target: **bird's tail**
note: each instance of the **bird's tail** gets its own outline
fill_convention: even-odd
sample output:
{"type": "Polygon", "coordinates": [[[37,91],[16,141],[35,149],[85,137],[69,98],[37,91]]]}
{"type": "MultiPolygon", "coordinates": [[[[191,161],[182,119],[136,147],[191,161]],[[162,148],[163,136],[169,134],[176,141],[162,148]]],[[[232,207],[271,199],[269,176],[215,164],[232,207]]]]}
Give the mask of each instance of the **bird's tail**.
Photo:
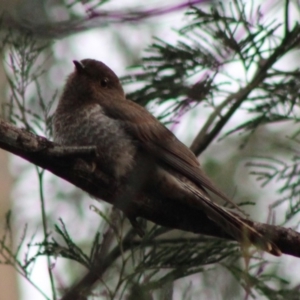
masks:
{"type": "Polygon", "coordinates": [[[278,247],[274,243],[268,239],[268,237],[264,236],[254,228],[248,220],[243,218],[236,214],[229,211],[225,208],[212,201],[204,190],[200,190],[189,184],[183,183],[183,188],[193,195],[192,199],[188,199],[193,202],[192,205],[199,208],[206,213],[208,217],[221,227],[226,232],[243,245],[247,247],[252,244],[260,249],[276,256],[280,256],[282,253],[278,247]]]}

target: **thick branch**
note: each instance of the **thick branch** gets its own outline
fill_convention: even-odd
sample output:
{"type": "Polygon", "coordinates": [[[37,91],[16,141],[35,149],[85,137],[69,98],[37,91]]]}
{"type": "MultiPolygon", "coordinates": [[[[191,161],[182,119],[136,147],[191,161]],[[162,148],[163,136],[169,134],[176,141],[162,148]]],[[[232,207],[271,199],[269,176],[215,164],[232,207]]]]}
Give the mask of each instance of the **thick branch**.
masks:
{"type": "MultiPolygon", "coordinates": [[[[120,202],[113,203],[116,198],[126,187],[121,185],[117,185],[111,177],[99,171],[92,172],[90,168],[83,162],[91,156],[93,148],[88,147],[86,156],[80,151],[74,151],[74,156],[67,152],[62,153],[62,146],[56,146],[51,142],[44,138],[35,135],[6,122],[0,119],[0,148],[4,149],[23,158],[32,163],[43,168],[64,179],[85,191],[96,198],[102,199],[109,203],[113,204],[120,209],[125,210],[120,202]]],[[[163,199],[137,199],[133,198],[129,204],[131,209],[138,213],[139,216],[158,224],[166,227],[228,239],[233,239],[213,222],[207,218],[205,214],[183,204],[163,199]]],[[[265,235],[278,246],[283,253],[295,256],[300,258],[300,234],[291,229],[265,224],[253,222],[253,226],[260,232],[265,235]]]]}

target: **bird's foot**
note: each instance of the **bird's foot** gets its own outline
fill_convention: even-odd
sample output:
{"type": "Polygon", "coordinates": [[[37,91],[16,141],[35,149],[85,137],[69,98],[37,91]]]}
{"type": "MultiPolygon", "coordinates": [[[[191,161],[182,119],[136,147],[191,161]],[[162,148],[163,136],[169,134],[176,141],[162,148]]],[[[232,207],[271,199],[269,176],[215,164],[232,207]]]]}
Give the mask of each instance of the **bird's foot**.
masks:
{"type": "Polygon", "coordinates": [[[74,169],[83,170],[84,170],[90,173],[94,173],[97,167],[97,166],[96,162],[92,161],[93,162],[88,162],[85,160],[78,158],[76,161],[76,163],[74,169]]]}
{"type": "Polygon", "coordinates": [[[132,226],[136,232],[139,236],[139,237],[143,238],[145,236],[145,232],[143,228],[142,229],[142,224],[141,224],[137,221],[136,217],[131,216],[127,216],[127,217],[129,220],[132,226]]]}

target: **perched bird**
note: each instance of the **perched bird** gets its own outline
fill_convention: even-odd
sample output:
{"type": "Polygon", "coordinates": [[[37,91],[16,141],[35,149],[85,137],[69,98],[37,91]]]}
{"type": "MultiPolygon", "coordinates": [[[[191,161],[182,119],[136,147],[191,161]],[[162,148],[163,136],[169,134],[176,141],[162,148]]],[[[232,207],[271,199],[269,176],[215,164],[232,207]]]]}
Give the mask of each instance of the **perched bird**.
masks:
{"type": "MultiPolygon", "coordinates": [[[[230,201],[210,180],[203,172],[195,155],[182,143],[172,133],[144,108],[131,100],[126,99],[123,89],[118,78],[114,72],[102,62],[91,59],[85,59],[80,61],[74,61],[75,70],[68,78],[63,92],[54,115],[53,123],[54,131],[54,141],[62,145],[71,146],[79,146],[96,145],[99,153],[96,164],[98,168],[110,175],[118,182],[124,182],[131,187],[128,191],[129,197],[137,197],[141,194],[157,199],[166,198],[192,206],[194,209],[204,211],[208,217],[239,242],[246,245],[253,244],[263,250],[279,256],[281,253],[278,247],[256,230],[237,214],[226,209],[212,201],[207,191],[212,192],[226,201],[230,201]]],[[[128,212],[128,216],[134,226],[137,225],[134,212],[128,212]]],[[[120,199],[125,199],[124,195],[120,195],[120,199]]]]}

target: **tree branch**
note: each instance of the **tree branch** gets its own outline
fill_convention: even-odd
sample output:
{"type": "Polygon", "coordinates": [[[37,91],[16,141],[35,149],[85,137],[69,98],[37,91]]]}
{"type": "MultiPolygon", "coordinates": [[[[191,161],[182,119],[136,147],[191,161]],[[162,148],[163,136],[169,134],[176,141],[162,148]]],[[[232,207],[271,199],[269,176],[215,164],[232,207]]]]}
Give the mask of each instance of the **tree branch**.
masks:
{"type": "MultiPolygon", "coordinates": [[[[124,185],[118,184],[110,177],[106,174],[97,170],[93,171],[88,167],[88,163],[93,152],[93,147],[86,147],[86,154],[76,148],[73,156],[68,150],[66,156],[62,148],[44,138],[33,134],[23,129],[20,129],[15,126],[0,119],[0,148],[1,148],[21,157],[32,163],[45,169],[62,178],[95,197],[114,205],[119,209],[124,210],[124,206],[118,201],[113,203],[117,196],[127,188],[124,185]]],[[[132,198],[128,204],[139,216],[165,227],[180,229],[186,231],[218,237],[232,240],[232,237],[227,234],[203,213],[176,201],[171,201],[167,199],[157,199],[156,201],[149,199],[138,199],[132,198]]],[[[278,246],[283,253],[295,256],[300,258],[300,234],[293,230],[278,226],[248,221],[258,231],[267,237],[278,246]]]]}
{"type": "Polygon", "coordinates": [[[228,121],[237,110],[248,98],[249,94],[253,92],[259,85],[263,83],[264,79],[268,76],[268,72],[273,65],[285,54],[299,42],[300,38],[300,25],[296,24],[292,31],[288,32],[280,44],[263,64],[258,66],[258,69],[251,81],[244,87],[235,93],[228,96],[216,109],[211,115],[198,134],[191,146],[191,149],[197,156],[205,150],[221,131],[228,121]],[[226,113],[222,114],[222,110],[232,104],[226,113]],[[214,127],[209,131],[210,126],[215,122],[217,118],[219,118],[214,127]]]}
{"type": "Polygon", "coordinates": [[[37,37],[48,38],[61,38],[70,35],[70,34],[85,31],[89,29],[106,27],[115,23],[137,23],[152,17],[161,16],[182,10],[193,6],[212,2],[209,0],[191,0],[187,1],[183,1],[182,3],[173,5],[162,5],[158,8],[138,9],[133,10],[131,9],[116,10],[112,11],[100,9],[90,8],[86,5],[83,6],[86,8],[84,16],[78,15],[66,21],[38,23],[34,20],[26,18],[19,20],[7,13],[2,16],[4,20],[3,24],[7,28],[12,29],[31,34],[37,37]]]}

